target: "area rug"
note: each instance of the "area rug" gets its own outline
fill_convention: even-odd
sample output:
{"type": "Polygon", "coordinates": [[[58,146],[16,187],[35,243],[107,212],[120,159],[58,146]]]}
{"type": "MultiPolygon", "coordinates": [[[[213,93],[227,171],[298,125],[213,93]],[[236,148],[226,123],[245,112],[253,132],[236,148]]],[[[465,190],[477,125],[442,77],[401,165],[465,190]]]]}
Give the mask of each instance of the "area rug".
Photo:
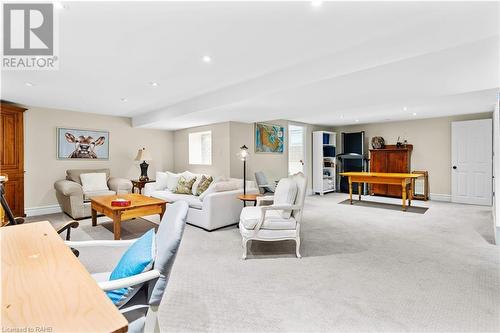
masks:
{"type": "MultiPolygon", "coordinates": [[[[372,208],[377,208],[381,209],[394,210],[402,211],[402,207],[401,204],[396,204],[377,202],[360,200],[362,201],[354,200],[352,206],[360,206],[372,208]]],[[[421,214],[425,214],[428,209],[427,207],[408,206],[406,212],[421,214]]],[[[343,201],[339,202],[339,204],[350,205],[350,200],[348,199],[343,201]]]]}

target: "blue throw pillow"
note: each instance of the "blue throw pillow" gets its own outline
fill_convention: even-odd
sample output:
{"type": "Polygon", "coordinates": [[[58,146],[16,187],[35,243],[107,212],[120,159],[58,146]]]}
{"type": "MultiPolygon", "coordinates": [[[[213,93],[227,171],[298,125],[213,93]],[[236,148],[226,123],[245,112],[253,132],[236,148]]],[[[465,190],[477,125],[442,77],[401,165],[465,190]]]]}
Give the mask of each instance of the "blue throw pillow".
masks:
{"type": "MultiPolygon", "coordinates": [[[[151,270],[154,260],[156,252],[155,235],[154,229],[151,229],[131,245],[123,255],[115,268],[111,274],[109,280],[114,280],[132,276],[151,270]]],[[[118,308],[125,304],[128,300],[134,296],[141,286],[135,286],[133,287],[123,288],[106,292],[109,297],[118,308]]]]}

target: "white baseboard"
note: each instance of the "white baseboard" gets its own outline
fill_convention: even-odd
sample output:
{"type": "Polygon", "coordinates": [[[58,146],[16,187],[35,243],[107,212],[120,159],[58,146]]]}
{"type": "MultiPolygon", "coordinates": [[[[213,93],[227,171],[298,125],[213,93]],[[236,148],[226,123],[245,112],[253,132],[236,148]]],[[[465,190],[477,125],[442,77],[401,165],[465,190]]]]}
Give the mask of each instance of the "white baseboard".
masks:
{"type": "Polygon", "coordinates": [[[444,194],[430,193],[430,200],[437,201],[447,202],[451,202],[451,195],[447,194],[444,194]]]}
{"type": "Polygon", "coordinates": [[[49,205],[47,206],[33,207],[27,208],[26,207],[25,212],[28,217],[35,216],[50,214],[59,213],[63,211],[59,205],[49,205]]]}

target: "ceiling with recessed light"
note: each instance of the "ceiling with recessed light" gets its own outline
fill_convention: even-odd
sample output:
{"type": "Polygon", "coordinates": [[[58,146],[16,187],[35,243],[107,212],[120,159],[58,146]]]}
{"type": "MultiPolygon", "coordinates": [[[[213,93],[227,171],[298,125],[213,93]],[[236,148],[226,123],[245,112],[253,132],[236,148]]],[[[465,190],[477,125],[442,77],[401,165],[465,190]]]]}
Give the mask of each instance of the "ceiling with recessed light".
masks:
{"type": "Polygon", "coordinates": [[[224,121],[240,121],[249,122],[282,119],[331,126],[493,111],[499,88],[499,2],[316,2],[68,2],[56,9],[59,20],[59,71],[2,71],[2,99],[25,105],[130,117],[134,126],[168,129],[176,129],[224,121]]]}

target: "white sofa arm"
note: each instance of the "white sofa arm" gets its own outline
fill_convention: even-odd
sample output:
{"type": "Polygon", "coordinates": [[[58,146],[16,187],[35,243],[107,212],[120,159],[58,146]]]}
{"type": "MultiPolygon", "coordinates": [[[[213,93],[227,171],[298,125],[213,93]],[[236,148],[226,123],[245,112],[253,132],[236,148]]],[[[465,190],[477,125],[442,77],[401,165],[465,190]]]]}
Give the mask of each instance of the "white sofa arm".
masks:
{"type": "Polygon", "coordinates": [[[150,196],[152,192],[154,192],[156,189],[156,183],[154,182],[150,183],[146,183],[143,189],[143,195],[148,196],[150,196]]]}
{"type": "Polygon", "coordinates": [[[114,191],[118,194],[130,193],[132,189],[132,183],[130,180],[122,178],[115,177],[111,177],[108,181],[108,186],[110,190],[114,191]]]}
{"type": "MultiPolygon", "coordinates": [[[[212,230],[220,227],[238,223],[243,206],[243,202],[237,198],[239,195],[243,194],[243,189],[236,190],[210,193],[203,199],[203,210],[207,217],[207,221],[211,221],[207,229],[212,230]]],[[[250,188],[245,192],[248,194],[257,194],[260,192],[255,188],[250,188]]]]}

